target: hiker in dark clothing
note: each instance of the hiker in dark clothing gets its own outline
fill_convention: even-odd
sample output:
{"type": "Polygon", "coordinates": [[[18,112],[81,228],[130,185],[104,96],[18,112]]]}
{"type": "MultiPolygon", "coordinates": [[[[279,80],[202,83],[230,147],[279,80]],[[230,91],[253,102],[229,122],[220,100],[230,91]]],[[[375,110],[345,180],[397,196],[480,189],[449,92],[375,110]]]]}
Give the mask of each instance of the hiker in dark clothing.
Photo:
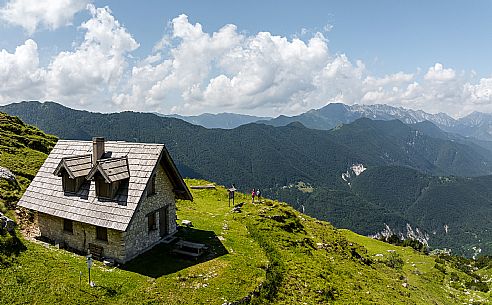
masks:
{"type": "Polygon", "coordinates": [[[260,189],[257,189],[256,192],[256,196],[258,201],[261,202],[261,194],[260,189]]]}

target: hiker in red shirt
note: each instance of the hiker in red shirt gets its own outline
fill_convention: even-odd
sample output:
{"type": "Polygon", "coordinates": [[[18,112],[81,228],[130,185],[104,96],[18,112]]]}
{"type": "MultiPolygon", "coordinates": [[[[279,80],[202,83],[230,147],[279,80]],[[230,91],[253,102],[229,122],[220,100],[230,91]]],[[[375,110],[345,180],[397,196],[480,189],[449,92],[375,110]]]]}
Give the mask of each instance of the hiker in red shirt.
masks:
{"type": "Polygon", "coordinates": [[[251,194],[252,196],[252,202],[254,205],[255,199],[256,192],[255,189],[253,189],[251,194]]]}

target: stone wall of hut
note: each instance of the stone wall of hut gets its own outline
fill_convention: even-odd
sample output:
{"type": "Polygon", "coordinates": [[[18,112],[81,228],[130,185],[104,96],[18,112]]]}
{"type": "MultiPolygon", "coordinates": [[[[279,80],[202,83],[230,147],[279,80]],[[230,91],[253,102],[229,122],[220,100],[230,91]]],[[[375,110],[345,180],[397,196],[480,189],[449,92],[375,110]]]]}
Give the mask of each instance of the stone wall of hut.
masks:
{"type": "Polygon", "coordinates": [[[150,194],[152,179],[149,180],[146,190],[142,197],[142,201],[135,212],[126,232],[125,236],[126,260],[130,259],[151,248],[161,241],[161,237],[159,225],[160,219],[160,214],[158,211],[165,208],[167,221],[166,235],[174,234],[177,230],[176,221],[176,202],[172,184],[169,178],[161,166],[157,166],[155,184],[155,194],[150,194]],[[148,218],[151,213],[156,213],[157,230],[149,230],[148,225],[148,218]]]}
{"type": "Polygon", "coordinates": [[[73,221],[73,232],[71,233],[64,230],[63,218],[58,217],[38,212],[37,216],[37,220],[41,236],[45,237],[57,243],[63,243],[64,245],[82,252],[86,254],[90,244],[95,244],[103,248],[103,256],[106,257],[113,258],[119,262],[123,262],[125,258],[125,249],[124,240],[125,232],[123,232],[111,229],[107,229],[107,233],[108,241],[101,241],[96,238],[96,228],[94,225],[73,221]]]}

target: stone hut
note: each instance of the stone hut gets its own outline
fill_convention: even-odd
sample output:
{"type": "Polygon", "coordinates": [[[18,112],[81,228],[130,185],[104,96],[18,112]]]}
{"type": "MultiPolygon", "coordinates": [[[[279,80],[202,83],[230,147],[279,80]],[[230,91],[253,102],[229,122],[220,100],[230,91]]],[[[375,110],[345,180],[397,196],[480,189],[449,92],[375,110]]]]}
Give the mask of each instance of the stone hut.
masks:
{"type": "Polygon", "coordinates": [[[134,143],[114,141],[106,141],[102,138],[95,138],[91,141],[75,141],[59,140],[19,202],[19,206],[37,211],[37,222],[42,236],[57,242],[62,242],[68,247],[85,252],[89,249],[98,252],[102,257],[112,258],[121,263],[126,262],[172,236],[176,231],[176,199],[192,200],[192,196],[164,145],[160,144],[134,143]]]}

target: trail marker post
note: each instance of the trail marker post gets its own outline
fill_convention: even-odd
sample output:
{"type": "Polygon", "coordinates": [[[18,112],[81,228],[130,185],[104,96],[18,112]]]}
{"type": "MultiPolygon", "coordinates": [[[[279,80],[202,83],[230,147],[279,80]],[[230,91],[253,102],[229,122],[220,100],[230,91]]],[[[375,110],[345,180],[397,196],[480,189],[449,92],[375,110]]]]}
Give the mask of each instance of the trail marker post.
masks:
{"type": "Polygon", "coordinates": [[[95,285],[91,280],[91,268],[93,264],[92,254],[88,254],[86,257],[86,261],[88,269],[88,275],[89,285],[92,287],[96,286],[95,285]]]}
{"type": "Polygon", "coordinates": [[[231,198],[232,200],[233,206],[235,205],[234,201],[235,197],[235,193],[236,189],[234,185],[234,183],[231,188],[228,189],[228,193],[229,205],[230,208],[231,198]]]}

